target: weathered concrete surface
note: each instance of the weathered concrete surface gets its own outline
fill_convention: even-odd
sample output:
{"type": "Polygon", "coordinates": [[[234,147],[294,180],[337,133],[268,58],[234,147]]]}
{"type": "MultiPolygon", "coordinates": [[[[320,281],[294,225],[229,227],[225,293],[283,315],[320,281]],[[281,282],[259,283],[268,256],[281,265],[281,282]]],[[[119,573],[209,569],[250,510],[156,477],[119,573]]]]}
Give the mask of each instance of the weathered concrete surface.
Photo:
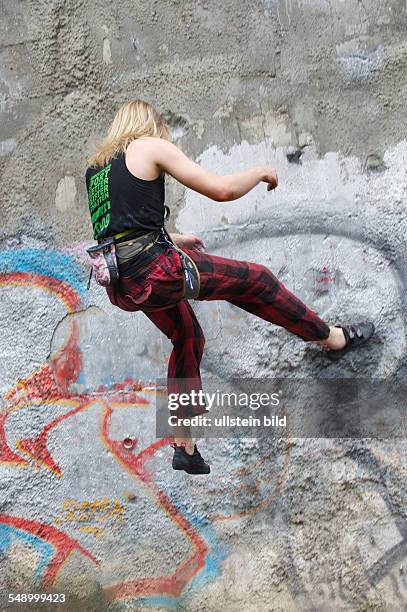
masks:
{"type": "Polygon", "coordinates": [[[159,2],[5,1],[1,3],[0,135],[1,251],[0,255],[1,389],[0,570],[2,592],[50,588],[71,595],[70,609],[268,610],[400,610],[407,604],[406,559],[407,546],[405,441],[401,440],[227,440],[202,444],[213,465],[211,479],[194,479],[172,473],[169,450],[155,443],[151,383],[165,372],[170,345],[142,314],[129,315],[114,308],[97,285],[85,292],[88,269],[82,246],[91,236],[83,178],[90,143],[102,135],[117,105],[135,95],[152,101],[165,113],[183,150],[206,167],[222,174],[265,162],[276,165],[281,183],[274,194],[261,185],[238,202],[215,204],[167,179],[167,199],[177,229],[203,234],[211,252],[266,264],[294,291],[330,322],[368,316],[377,322],[377,337],[369,347],[334,366],[325,361],[318,350],[226,303],[196,303],[194,307],[207,337],[203,371],[207,376],[406,377],[406,172],[406,4],[400,1],[341,1],[159,2]],[[122,447],[128,433],[138,437],[133,450],[122,447]]]}

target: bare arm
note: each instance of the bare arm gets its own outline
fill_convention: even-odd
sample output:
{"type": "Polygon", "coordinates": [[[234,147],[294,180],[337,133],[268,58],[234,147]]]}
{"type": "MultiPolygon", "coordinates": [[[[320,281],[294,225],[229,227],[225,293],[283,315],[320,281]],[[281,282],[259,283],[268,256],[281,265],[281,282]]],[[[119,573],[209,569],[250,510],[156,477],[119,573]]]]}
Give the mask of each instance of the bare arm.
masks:
{"type": "Polygon", "coordinates": [[[230,201],[240,198],[256,186],[259,182],[264,181],[268,183],[268,190],[277,187],[277,176],[274,170],[269,166],[256,166],[244,171],[226,175],[218,175],[205,169],[190,159],[174,144],[163,139],[154,139],[154,160],[158,167],[186,186],[203,195],[216,201],[230,201]]]}
{"type": "Polygon", "coordinates": [[[202,238],[191,234],[181,234],[171,233],[170,236],[176,245],[182,249],[183,248],[201,251],[205,250],[205,244],[202,238]]]}

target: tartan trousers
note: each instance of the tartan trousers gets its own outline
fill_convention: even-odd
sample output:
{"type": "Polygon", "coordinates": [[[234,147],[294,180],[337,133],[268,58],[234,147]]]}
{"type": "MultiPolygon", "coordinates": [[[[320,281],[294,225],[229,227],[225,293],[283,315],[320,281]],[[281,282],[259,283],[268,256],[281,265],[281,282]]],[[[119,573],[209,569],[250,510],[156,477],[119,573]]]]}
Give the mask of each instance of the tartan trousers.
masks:
{"type": "MultiPolygon", "coordinates": [[[[189,302],[183,298],[183,273],[180,258],[177,252],[167,245],[157,244],[137,257],[135,263],[130,262],[121,265],[119,282],[106,288],[111,303],[125,311],[142,311],[169,339],[173,346],[168,365],[168,393],[187,393],[192,390],[199,391],[201,387],[200,367],[205,341],[204,333],[189,302]]],[[[328,325],[286,288],[266,266],[252,262],[230,259],[196,250],[183,249],[194,261],[200,273],[200,291],[197,300],[224,300],[254,315],[284,328],[306,341],[317,341],[327,339],[330,331],[328,325]]],[[[190,406],[184,410],[180,407],[175,414],[180,417],[207,413],[205,406],[190,406]]]]}

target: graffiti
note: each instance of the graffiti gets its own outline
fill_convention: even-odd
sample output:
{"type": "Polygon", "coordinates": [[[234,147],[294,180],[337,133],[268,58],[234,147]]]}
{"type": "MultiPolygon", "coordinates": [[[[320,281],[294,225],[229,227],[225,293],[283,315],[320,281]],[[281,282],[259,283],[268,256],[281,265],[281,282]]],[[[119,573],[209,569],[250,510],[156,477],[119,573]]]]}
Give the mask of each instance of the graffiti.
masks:
{"type": "MultiPolygon", "coordinates": [[[[68,254],[16,253],[0,256],[1,287],[36,287],[59,298],[70,316],[64,344],[45,363],[12,385],[3,396],[4,408],[0,415],[1,463],[11,469],[40,470],[39,475],[52,475],[62,484],[69,471],[65,450],[53,442],[65,426],[97,413],[96,435],[107,455],[125,477],[126,496],[102,494],[64,497],[55,515],[55,508],[46,523],[4,514],[1,519],[0,546],[7,553],[12,537],[24,540],[38,552],[38,558],[33,577],[50,586],[55,585],[72,552],[80,554],[102,573],[109,560],[109,551],[97,547],[97,554],[88,546],[93,542],[101,546],[112,529],[132,529],[140,501],[169,522],[166,528],[182,553],[171,557],[170,565],[144,576],[142,562],[129,573],[109,579],[103,588],[107,600],[137,600],[140,604],[166,606],[178,605],[220,573],[220,564],[226,556],[226,546],[220,542],[220,529],[234,521],[256,520],[257,515],[272,516],[272,507],[278,505],[286,530],[283,565],[287,568],[286,579],[293,600],[309,605],[318,605],[324,601],[346,601],[346,594],[321,582],[321,593],[310,592],[307,575],[296,567],[295,556],[296,527],[303,524],[302,515],[292,513],[283,501],[285,493],[291,495],[290,468],[299,458],[289,434],[282,440],[261,442],[253,451],[244,455],[246,463],[238,462],[242,451],[239,441],[231,440],[216,452],[225,452],[233,465],[226,480],[221,471],[213,470],[210,485],[200,488],[193,479],[183,481],[181,489],[162,482],[157,470],[168,440],[148,440],[142,428],[120,430],[120,415],[131,410],[150,415],[153,394],[142,381],[126,377],[109,385],[102,384],[91,391],[79,392],[77,383],[84,369],[84,357],[81,345],[81,327],[75,315],[84,309],[82,288],[85,284],[84,268],[77,265],[77,258],[68,254]],[[37,429],[34,434],[17,436],[14,440],[9,434],[22,414],[37,415],[37,429]],[[39,259],[49,262],[49,270],[40,266],[39,259]],[[186,503],[193,498],[194,512],[186,503]]],[[[321,483],[321,490],[328,495],[333,481],[351,480],[357,483],[373,478],[378,484],[378,493],[391,523],[394,542],[388,541],[385,550],[377,549],[373,563],[362,557],[367,581],[359,588],[362,594],[384,579],[391,578],[396,598],[405,590],[402,574],[397,579],[392,568],[399,566],[407,552],[406,522],[399,514],[395,490],[389,484],[388,466],[397,474],[404,466],[399,456],[392,458],[390,452],[361,441],[357,444],[338,443],[339,462],[321,483]]],[[[391,269],[400,282],[400,299],[406,314],[404,258],[398,255],[396,239],[394,245],[373,233],[352,235],[353,227],[343,227],[341,235],[364,242],[378,249],[390,262],[391,269]]],[[[330,262],[314,271],[313,288],[336,285],[340,280],[340,272],[330,262]]],[[[291,219],[275,228],[271,236],[301,232],[291,219]]],[[[306,229],[312,233],[320,233],[320,219],[306,229]]],[[[405,366],[401,358],[395,370],[395,376],[402,374],[405,366]]],[[[247,229],[245,236],[249,241],[260,238],[257,229],[253,237],[247,229]]],[[[338,228],[331,227],[328,215],[326,231],[334,233],[338,228]]],[[[102,457],[101,447],[91,450],[102,457]]],[[[211,372],[210,355],[205,367],[211,372]]]]}
{"type": "MultiPolygon", "coordinates": [[[[371,535],[366,546],[375,560],[371,562],[369,557],[361,558],[365,568],[364,583],[358,585],[359,597],[367,597],[370,590],[388,579],[392,585],[389,591],[394,593],[396,602],[404,601],[403,575],[398,572],[407,555],[407,522],[400,510],[398,487],[390,484],[391,477],[395,478],[398,469],[402,480],[403,466],[399,457],[394,460],[393,445],[389,442],[390,447],[385,451],[370,441],[364,439],[351,443],[344,440],[340,447],[344,453],[341,461],[350,460],[351,472],[355,474],[355,481],[361,484],[367,480],[378,482],[376,495],[382,504],[382,512],[388,522],[387,529],[388,540],[379,547],[375,542],[375,536],[371,535]]],[[[298,222],[282,210],[278,223],[271,225],[261,219],[251,228],[245,226],[244,241],[239,241],[240,249],[265,237],[269,239],[279,239],[283,237],[311,235],[345,238],[374,249],[384,258],[388,268],[388,277],[393,276],[401,306],[403,325],[407,324],[407,251],[399,246],[404,242],[397,232],[384,236],[383,228],[361,223],[357,228],[343,220],[339,223],[336,214],[325,214],[323,224],[319,213],[313,213],[311,208],[311,212],[307,211],[307,221],[298,222]]],[[[295,521],[290,515],[290,511],[285,509],[286,540],[284,547],[286,556],[285,563],[289,577],[289,590],[294,600],[305,607],[314,606],[338,597],[343,602],[349,603],[349,590],[331,585],[329,598],[321,580],[321,593],[317,594],[310,588],[307,576],[296,568],[295,557],[294,535],[290,533],[290,525],[295,525],[295,521]]],[[[316,295],[325,292],[329,286],[337,285],[341,274],[330,265],[326,265],[314,272],[312,288],[316,295]]],[[[223,252],[232,245],[236,235],[227,228],[216,228],[216,242],[221,243],[223,252]]],[[[407,361],[404,350],[392,371],[392,378],[397,385],[397,379],[405,377],[407,361]]],[[[330,471],[325,480],[318,481],[324,495],[330,496],[334,472],[330,471]]],[[[206,364],[208,370],[216,375],[217,367],[210,362],[206,364]]],[[[381,348],[375,345],[369,352],[379,354],[381,348]]],[[[378,359],[372,358],[370,362],[373,368],[378,359]]],[[[356,536],[354,546],[358,550],[358,542],[356,536]]],[[[341,371],[339,366],[338,377],[341,371]]]]}
{"type": "MultiPolygon", "coordinates": [[[[130,450],[126,449],[122,439],[118,440],[111,433],[112,414],[119,408],[146,408],[151,405],[147,398],[151,388],[143,394],[143,384],[129,379],[108,387],[101,385],[91,393],[80,394],[70,390],[79,377],[83,366],[78,324],[74,317],[70,320],[70,331],[64,345],[43,365],[24,378],[20,378],[4,395],[5,407],[0,415],[1,464],[23,467],[44,468],[61,479],[64,475],[63,469],[49,448],[50,437],[67,421],[96,406],[102,413],[100,436],[107,449],[130,475],[152,503],[169,518],[191,547],[191,553],[179,561],[173,571],[160,577],[135,578],[105,587],[105,593],[109,600],[132,598],[179,598],[198,576],[201,583],[204,576],[215,573],[222,556],[208,526],[187,518],[187,511],[182,511],[157,483],[147,464],[158,450],[168,445],[168,439],[159,440],[134,453],[138,441],[134,439],[130,450]],[[17,413],[30,408],[44,415],[45,424],[37,435],[15,439],[15,449],[10,446],[6,433],[9,422],[17,413]],[[48,418],[56,409],[64,411],[58,417],[48,418]],[[207,537],[201,534],[202,530],[208,533],[207,537]],[[212,542],[210,552],[208,540],[212,542]]],[[[79,532],[90,535],[99,540],[105,536],[107,525],[120,524],[124,521],[125,507],[117,498],[110,501],[105,498],[86,502],[68,497],[63,504],[64,512],[62,516],[54,516],[53,521],[55,526],[4,514],[0,516],[0,548],[7,553],[12,538],[23,538],[39,552],[40,558],[33,577],[45,586],[53,586],[61,570],[73,551],[77,551],[99,566],[103,566],[102,561],[62,530],[71,524],[79,532]]],[[[36,287],[57,296],[65,306],[67,313],[74,313],[82,309],[78,271],[73,263],[75,279],[71,278],[68,256],[32,250],[15,253],[16,271],[10,271],[14,261],[9,252],[0,256],[0,266],[6,269],[0,276],[0,286],[36,287]],[[47,269],[47,261],[55,276],[38,273],[38,268],[47,269]]]]}
{"type": "Polygon", "coordinates": [[[82,501],[67,498],[64,502],[63,506],[64,510],[62,517],[57,516],[53,519],[56,525],[60,525],[70,522],[74,523],[80,531],[89,533],[98,538],[104,537],[106,530],[106,526],[110,526],[115,520],[122,523],[125,512],[125,507],[117,498],[110,502],[107,498],[90,501],[82,501]],[[80,523],[87,523],[85,526],[80,523]]]}
{"type": "Polygon", "coordinates": [[[317,284],[334,283],[336,282],[336,276],[335,272],[330,272],[329,268],[326,266],[324,266],[321,271],[321,275],[316,276],[316,282],[317,284]]]}
{"type": "Polygon", "coordinates": [[[16,536],[23,539],[31,544],[41,552],[41,560],[36,569],[36,576],[41,579],[43,586],[52,586],[61,568],[74,550],[78,551],[93,561],[94,563],[99,564],[99,561],[76,541],[63,532],[49,525],[34,521],[22,518],[4,514],[0,514],[0,549],[7,551],[12,540],[11,536],[16,536]],[[44,546],[43,542],[48,544],[48,546],[44,546]]]}
{"type": "Polygon", "coordinates": [[[156,485],[154,475],[146,468],[146,462],[155,452],[159,448],[166,444],[167,440],[159,440],[155,443],[135,454],[124,449],[122,443],[114,440],[110,436],[110,429],[112,412],[112,408],[106,408],[102,423],[102,435],[105,444],[127,471],[136,476],[147,494],[174,521],[177,526],[186,536],[190,540],[193,550],[190,556],[180,563],[173,574],[157,578],[136,579],[116,586],[109,587],[108,592],[109,599],[122,599],[128,597],[138,597],[146,594],[153,595],[170,595],[176,598],[181,594],[184,588],[205,565],[205,560],[208,550],[208,545],[198,532],[194,530],[192,524],[188,521],[162,489],[156,485]]]}

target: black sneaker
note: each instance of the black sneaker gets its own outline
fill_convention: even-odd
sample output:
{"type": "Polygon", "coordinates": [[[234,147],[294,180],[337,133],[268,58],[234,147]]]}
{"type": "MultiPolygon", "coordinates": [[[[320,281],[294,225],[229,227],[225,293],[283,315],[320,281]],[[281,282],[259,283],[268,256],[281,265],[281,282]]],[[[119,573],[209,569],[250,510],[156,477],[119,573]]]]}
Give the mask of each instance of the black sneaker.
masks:
{"type": "Polygon", "coordinates": [[[172,466],[174,470],[185,470],[189,474],[210,474],[210,467],[201,456],[195,443],[193,456],[186,452],[183,446],[173,445],[174,450],[174,454],[172,462],[172,466]]]}
{"type": "Polygon", "coordinates": [[[338,325],[334,326],[342,329],[345,337],[346,343],[344,348],[337,350],[330,350],[326,353],[328,358],[332,361],[336,361],[343,357],[348,351],[358,348],[369,340],[373,335],[375,331],[375,328],[373,323],[369,321],[364,321],[356,324],[345,326],[338,325]]]}

